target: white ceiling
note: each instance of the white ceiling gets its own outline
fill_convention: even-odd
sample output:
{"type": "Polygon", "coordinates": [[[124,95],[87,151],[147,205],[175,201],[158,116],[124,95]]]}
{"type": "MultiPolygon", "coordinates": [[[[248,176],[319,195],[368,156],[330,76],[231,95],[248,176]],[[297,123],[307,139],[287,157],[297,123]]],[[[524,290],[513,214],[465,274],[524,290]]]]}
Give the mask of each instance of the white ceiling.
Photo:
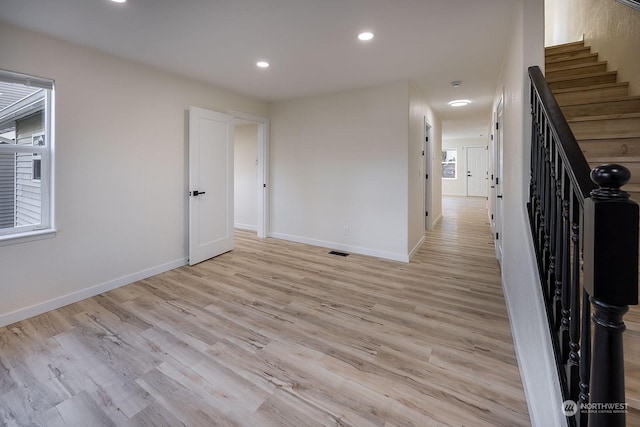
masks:
{"type": "Polygon", "coordinates": [[[406,79],[415,81],[443,120],[444,136],[449,138],[485,134],[491,115],[491,105],[510,29],[516,0],[129,0],[124,5],[105,0],[0,0],[0,21],[85,45],[201,80],[268,101],[279,100],[386,83],[406,79]],[[467,98],[474,102],[468,107],[454,109],[446,105],[449,100],[467,98]],[[375,39],[365,44],[357,40],[356,35],[363,30],[375,32],[375,39]],[[268,60],[272,66],[266,70],[257,69],[255,62],[260,59],[268,60]],[[461,88],[453,88],[449,83],[455,80],[463,80],[461,88]]]}

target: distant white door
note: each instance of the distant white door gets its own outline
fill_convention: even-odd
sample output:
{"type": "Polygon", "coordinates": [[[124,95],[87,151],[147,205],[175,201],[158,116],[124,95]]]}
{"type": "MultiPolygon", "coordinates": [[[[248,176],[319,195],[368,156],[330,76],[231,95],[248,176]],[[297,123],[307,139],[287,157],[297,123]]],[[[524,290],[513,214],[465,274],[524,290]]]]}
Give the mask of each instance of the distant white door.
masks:
{"type": "Polygon", "coordinates": [[[487,153],[489,148],[485,147],[469,147],[467,150],[467,196],[487,197],[488,177],[487,153]]]}
{"type": "Polygon", "coordinates": [[[233,231],[234,217],[233,210],[234,206],[233,159],[234,120],[232,116],[192,106],[189,111],[189,264],[193,265],[233,249],[234,244],[233,231]]]}

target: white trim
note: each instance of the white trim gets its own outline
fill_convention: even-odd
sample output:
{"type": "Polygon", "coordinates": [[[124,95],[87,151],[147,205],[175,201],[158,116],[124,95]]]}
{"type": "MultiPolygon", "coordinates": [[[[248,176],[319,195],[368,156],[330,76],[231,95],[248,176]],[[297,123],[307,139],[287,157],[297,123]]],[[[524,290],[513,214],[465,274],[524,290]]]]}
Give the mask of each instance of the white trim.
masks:
{"type": "Polygon", "coordinates": [[[257,227],[256,225],[252,225],[236,223],[235,222],[234,227],[235,229],[244,230],[250,231],[257,232],[257,227]]]}
{"type": "MultiPolygon", "coordinates": [[[[528,266],[520,266],[528,271],[533,283],[528,284],[527,288],[531,290],[533,294],[527,299],[531,305],[535,307],[536,316],[527,319],[526,324],[513,313],[518,312],[518,305],[510,293],[510,287],[506,285],[507,280],[503,269],[501,269],[501,283],[509,320],[515,353],[532,426],[537,427],[545,427],[549,425],[566,426],[566,420],[561,411],[561,405],[563,400],[554,355],[553,345],[551,339],[542,292],[542,288],[535,263],[534,249],[532,240],[527,238],[525,244],[520,248],[527,252],[527,258],[531,261],[528,266]],[[534,358],[537,362],[532,363],[532,357],[529,351],[523,349],[522,340],[529,340],[533,338],[538,340],[538,350],[534,358]],[[541,375],[546,377],[546,382],[550,387],[544,390],[539,387],[541,375]],[[548,423],[551,418],[555,420],[553,424],[548,423]]],[[[524,218],[521,217],[521,224],[527,227],[524,232],[529,233],[527,217],[527,213],[523,210],[524,218]]]]}
{"type": "Polygon", "coordinates": [[[9,234],[0,236],[0,247],[14,244],[23,243],[40,240],[56,237],[57,229],[42,229],[9,234]]]}
{"type": "Polygon", "coordinates": [[[409,256],[405,254],[383,251],[367,248],[325,241],[303,237],[279,233],[269,233],[268,237],[315,246],[321,247],[369,256],[407,263],[410,261],[409,256]]]}
{"type": "Polygon", "coordinates": [[[422,246],[425,240],[425,237],[424,234],[415,246],[410,252],[408,256],[409,260],[411,260],[422,246]]]}
{"type": "Polygon", "coordinates": [[[30,306],[8,313],[0,315],[0,327],[6,326],[49,311],[57,309],[62,307],[100,294],[153,276],[188,264],[186,257],[176,260],[106,282],[75,292],[30,306]]]}
{"type": "Polygon", "coordinates": [[[270,122],[268,118],[236,111],[228,111],[234,118],[253,122],[258,125],[258,176],[263,178],[258,183],[258,188],[256,188],[258,201],[258,218],[256,230],[258,238],[263,238],[268,237],[270,220],[269,217],[270,208],[269,167],[269,126],[270,122]]]}

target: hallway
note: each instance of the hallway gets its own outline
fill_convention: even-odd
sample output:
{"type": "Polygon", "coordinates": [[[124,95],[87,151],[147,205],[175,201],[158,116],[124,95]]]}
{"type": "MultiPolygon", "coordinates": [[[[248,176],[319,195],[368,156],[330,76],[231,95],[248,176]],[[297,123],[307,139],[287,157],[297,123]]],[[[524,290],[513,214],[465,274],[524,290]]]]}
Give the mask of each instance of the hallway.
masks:
{"type": "Polygon", "coordinates": [[[29,424],[53,426],[106,425],[146,426],[267,425],[412,426],[527,426],[529,421],[484,203],[482,199],[446,198],[443,218],[409,265],[353,254],[347,257],[329,255],[327,249],[272,239],[258,240],[252,233],[238,232],[236,250],[192,267],[186,266],[4,328],[0,328],[0,425],[29,424]]]}

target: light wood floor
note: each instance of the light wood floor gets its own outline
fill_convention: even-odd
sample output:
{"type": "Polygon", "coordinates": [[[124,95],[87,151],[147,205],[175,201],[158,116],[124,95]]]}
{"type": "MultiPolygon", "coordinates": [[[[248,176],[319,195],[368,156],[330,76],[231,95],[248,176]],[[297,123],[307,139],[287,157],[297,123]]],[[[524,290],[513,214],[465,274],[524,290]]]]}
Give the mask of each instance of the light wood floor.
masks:
{"type": "Polygon", "coordinates": [[[356,255],[343,258],[329,255],[325,249],[271,239],[259,240],[247,232],[238,232],[236,250],[193,267],[183,267],[1,329],[0,327],[0,425],[77,426],[202,426],[225,425],[250,426],[509,426],[530,425],[516,360],[483,200],[446,199],[444,218],[409,265],[356,255]]]}

